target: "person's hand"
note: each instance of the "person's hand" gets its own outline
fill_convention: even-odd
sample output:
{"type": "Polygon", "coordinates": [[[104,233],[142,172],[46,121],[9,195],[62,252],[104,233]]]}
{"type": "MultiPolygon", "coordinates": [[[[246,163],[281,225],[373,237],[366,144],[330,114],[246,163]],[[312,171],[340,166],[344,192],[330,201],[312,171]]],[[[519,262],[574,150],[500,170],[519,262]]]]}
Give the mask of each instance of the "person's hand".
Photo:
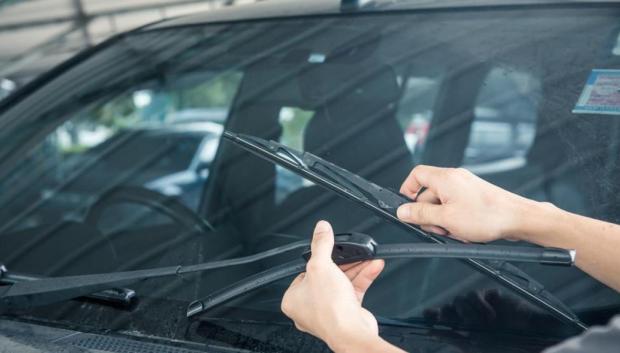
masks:
{"type": "Polygon", "coordinates": [[[530,201],[504,190],[481,179],[465,169],[441,168],[426,166],[419,166],[414,168],[401,187],[400,192],[416,200],[417,195],[417,202],[402,205],[397,212],[399,218],[407,222],[421,225],[423,229],[442,235],[447,235],[463,241],[480,242],[488,242],[503,238],[515,240],[519,229],[519,210],[527,205],[530,201]],[[418,195],[423,186],[427,189],[418,195]]]}
{"type": "Polygon", "coordinates": [[[334,244],[334,235],[330,224],[324,221],[320,221],[315,228],[311,246],[312,254],[306,267],[306,271],[294,279],[284,296],[281,305],[282,311],[294,321],[296,327],[300,330],[311,334],[325,341],[333,350],[338,351],[340,346],[344,344],[349,344],[357,338],[369,339],[373,337],[379,339],[377,322],[374,316],[360,305],[367,290],[383,269],[384,265],[383,260],[376,260],[346,265],[339,267],[333,262],[331,256],[334,244]]]}

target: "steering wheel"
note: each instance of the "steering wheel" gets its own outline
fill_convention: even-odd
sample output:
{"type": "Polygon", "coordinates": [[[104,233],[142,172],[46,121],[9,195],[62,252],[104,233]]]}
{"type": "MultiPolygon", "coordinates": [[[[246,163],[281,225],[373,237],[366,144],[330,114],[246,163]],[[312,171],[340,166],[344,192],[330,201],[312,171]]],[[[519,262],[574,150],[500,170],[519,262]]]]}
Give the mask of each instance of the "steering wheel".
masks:
{"type": "Polygon", "coordinates": [[[144,205],[160,213],[165,215],[189,229],[205,233],[214,230],[213,226],[203,219],[174,197],[170,197],[149,189],[143,187],[127,186],[119,186],[111,189],[102,195],[96,202],[92,204],[86,215],[84,222],[96,226],[100,219],[106,209],[115,204],[126,203],[132,203],[144,205]]]}

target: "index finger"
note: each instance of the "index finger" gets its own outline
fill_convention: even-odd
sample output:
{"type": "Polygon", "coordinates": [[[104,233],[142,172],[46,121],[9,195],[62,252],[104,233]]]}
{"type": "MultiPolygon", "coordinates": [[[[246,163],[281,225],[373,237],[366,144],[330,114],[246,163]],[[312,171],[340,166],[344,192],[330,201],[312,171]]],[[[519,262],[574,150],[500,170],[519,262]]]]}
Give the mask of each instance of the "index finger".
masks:
{"type": "Polygon", "coordinates": [[[435,167],[423,165],[418,165],[412,170],[403,183],[400,189],[401,193],[411,198],[415,198],[422,188],[427,188],[436,193],[436,178],[440,175],[444,168],[435,167]]]}

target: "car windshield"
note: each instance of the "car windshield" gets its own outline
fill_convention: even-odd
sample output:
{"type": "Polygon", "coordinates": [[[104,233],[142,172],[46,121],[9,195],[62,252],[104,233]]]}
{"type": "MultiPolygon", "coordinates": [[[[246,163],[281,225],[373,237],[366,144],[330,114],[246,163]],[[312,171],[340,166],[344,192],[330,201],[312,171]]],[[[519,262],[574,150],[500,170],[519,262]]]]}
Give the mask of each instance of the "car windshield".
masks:
{"type": "MultiPolygon", "coordinates": [[[[382,243],[417,242],[411,233],[285,169],[257,157],[221,138],[224,129],[272,140],[317,155],[378,184],[396,190],[413,167],[420,164],[465,168],[510,191],[587,216],[620,223],[620,99],[612,94],[620,88],[620,41],[616,7],[546,6],[479,10],[401,11],[185,26],[137,31],[116,38],[45,78],[37,86],[4,101],[0,114],[0,260],[9,270],[41,276],[85,274],[191,264],[252,254],[309,237],[316,220],[329,219],[337,232],[363,231],[382,243]],[[213,228],[196,230],[197,218],[213,228]]],[[[25,319],[51,321],[71,326],[201,342],[218,342],[237,347],[281,352],[297,335],[280,311],[280,299],[290,279],[253,291],[192,320],[185,318],[187,304],[253,274],[295,258],[298,254],[287,254],[256,263],[199,274],[153,279],[131,285],[140,301],[131,308],[117,308],[90,301],[72,301],[5,314],[25,319]]],[[[464,262],[452,259],[389,259],[386,270],[365,298],[365,305],[387,323],[473,332],[498,332],[534,337],[547,343],[575,333],[574,327],[554,318],[464,262]],[[498,320],[487,326],[467,300],[491,294],[497,301],[498,320]],[[436,311],[466,311],[471,320],[432,319],[436,311]]],[[[518,264],[589,325],[603,323],[620,309],[620,296],[575,268],[560,269],[533,264],[518,264]]],[[[313,341],[308,351],[324,349],[313,341]]]]}

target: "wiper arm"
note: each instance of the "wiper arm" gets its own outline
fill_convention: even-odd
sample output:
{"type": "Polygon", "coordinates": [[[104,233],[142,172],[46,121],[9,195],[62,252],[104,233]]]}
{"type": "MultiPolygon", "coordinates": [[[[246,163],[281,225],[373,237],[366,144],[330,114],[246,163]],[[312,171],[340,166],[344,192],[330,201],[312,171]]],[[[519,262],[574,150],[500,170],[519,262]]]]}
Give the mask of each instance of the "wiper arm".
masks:
{"type": "MultiPolygon", "coordinates": [[[[84,298],[100,302],[123,306],[124,307],[130,306],[136,296],[136,292],[134,290],[127,288],[110,288],[91,294],[85,295],[84,298]]],[[[1,291],[2,285],[12,285],[16,283],[37,281],[46,277],[40,277],[27,274],[8,272],[4,266],[0,264],[0,293],[1,291]]]]}
{"type": "MultiPolygon", "coordinates": [[[[401,221],[396,214],[397,208],[404,203],[412,202],[412,200],[401,194],[382,187],[321,158],[308,152],[301,152],[274,141],[270,141],[257,137],[225,131],[223,137],[252,153],[275,164],[282,166],[307,179],[369,209],[374,213],[395,224],[409,231],[423,241],[441,244],[449,243],[456,244],[461,242],[450,238],[441,237],[425,232],[418,226],[401,221]]],[[[526,299],[550,312],[562,321],[574,325],[583,330],[587,328],[567,306],[549,292],[533,278],[513,265],[500,261],[490,262],[472,258],[462,259],[480,272],[494,279],[503,285],[513,290],[526,299]]]]}
{"type": "MultiPolygon", "coordinates": [[[[570,266],[574,263],[575,251],[553,248],[537,248],[510,246],[480,245],[466,244],[425,244],[415,243],[393,244],[379,244],[370,236],[360,233],[337,234],[332,258],[336,264],[343,264],[374,259],[413,258],[470,258],[499,261],[531,262],[552,265],[570,266]]],[[[256,274],[215,292],[204,298],[193,302],[188,306],[187,315],[189,317],[205,312],[239,296],[279,280],[305,271],[305,266],[311,255],[311,251],[308,247],[302,254],[303,259],[293,261],[273,267],[265,271],[256,274]]]]}
{"type": "MultiPolygon", "coordinates": [[[[7,286],[0,286],[0,312],[7,308],[26,308],[40,306],[84,296],[86,296],[113,288],[120,287],[148,279],[169,276],[177,276],[197,272],[213,270],[226,267],[252,263],[296,249],[307,247],[308,241],[299,241],[259,253],[243,257],[184,266],[173,266],[141,270],[84,275],[57,277],[48,277],[30,281],[18,281],[7,286]]],[[[11,271],[6,271],[3,277],[11,276],[11,271]]]]}

